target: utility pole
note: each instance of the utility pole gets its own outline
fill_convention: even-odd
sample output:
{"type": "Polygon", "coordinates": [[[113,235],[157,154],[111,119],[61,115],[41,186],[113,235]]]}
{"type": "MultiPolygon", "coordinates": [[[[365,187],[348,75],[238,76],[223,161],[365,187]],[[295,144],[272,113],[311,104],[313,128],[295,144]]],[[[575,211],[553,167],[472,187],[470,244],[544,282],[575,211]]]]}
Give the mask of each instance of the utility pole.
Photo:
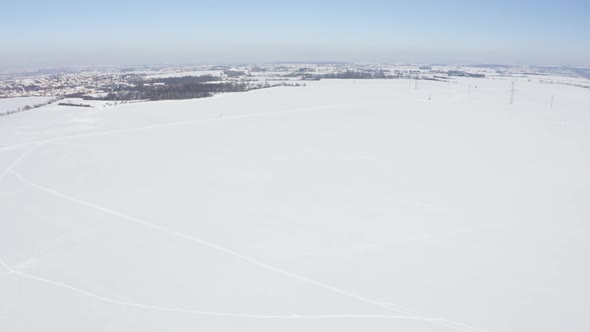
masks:
{"type": "Polygon", "coordinates": [[[513,104],[514,102],[515,87],[515,83],[516,82],[512,81],[511,86],[511,91],[510,104],[513,104]]]}
{"type": "Polygon", "coordinates": [[[554,97],[552,94],[551,101],[551,110],[553,107],[554,101],[554,97]]]}

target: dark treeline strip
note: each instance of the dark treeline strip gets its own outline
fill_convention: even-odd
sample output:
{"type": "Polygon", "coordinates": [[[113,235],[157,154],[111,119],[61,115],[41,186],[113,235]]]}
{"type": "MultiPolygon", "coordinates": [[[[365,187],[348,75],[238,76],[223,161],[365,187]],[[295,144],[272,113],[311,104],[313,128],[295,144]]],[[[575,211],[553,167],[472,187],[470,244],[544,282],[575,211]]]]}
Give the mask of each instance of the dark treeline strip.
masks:
{"type": "Polygon", "coordinates": [[[299,77],[303,80],[341,79],[409,79],[432,80],[443,80],[452,76],[474,77],[481,78],[486,76],[483,74],[477,74],[460,71],[456,71],[440,72],[440,74],[447,74],[447,77],[435,76],[434,78],[421,75],[420,71],[400,72],[392,72],[380,70],[368,71],[363,71],[349,70],[344,72],[319,74],[304,72],[291,73],[283,76],[285,77],[299,77]]]}
{"type": "Polygon", "coordinates": [[[139,85],[132,87],[126,87],[119,91],[114,91],[109,93],[102,99],[107,100],[164,100],[187,99],[209,97],[216,93],[239,92],[248,91],[246,84],[220,83],[215,84],[193,83],[166,85],[139,85]]]}
{"type": "MultiPolygon", "coordinates": [[[[345,71],[347,72],[334,73],[322,74],[320,78],[323,79],[383,79],[390,77],[384,73],[386,72],[380,71],[376,72],[354,71],[345,71]]],[[[316,76],[314,75],[303,75],[306,76],[316,76]]]]}
{"type": "Polygon", "coordinates": [[[87,104],[83,104],[65,103],[58,103],[59,106],[66,106],[77,107],[81,107],[92,108],[93,106],[87,104]]]}
{"type": "Polygon", "coordinates": [[[143,100],[149,100],[153,101],[162,100],[170,100],[191,99],[209,97],[219,93],[243,92],[256,89],[267,88],[278,86],[298,86],[301,84],[293,84],[283,83],[271,85],[267,83],[255,85],[250,85],[242,83],[200,83],[189,79],[181,78],[176,78],[161,82],[156,82],[161,84],[142,83],[132,86],[124,86],[107,94],[105,97],[96,97],[82,96],[87,100],[93,99],[98,100],[120,101],[143,100]]]}

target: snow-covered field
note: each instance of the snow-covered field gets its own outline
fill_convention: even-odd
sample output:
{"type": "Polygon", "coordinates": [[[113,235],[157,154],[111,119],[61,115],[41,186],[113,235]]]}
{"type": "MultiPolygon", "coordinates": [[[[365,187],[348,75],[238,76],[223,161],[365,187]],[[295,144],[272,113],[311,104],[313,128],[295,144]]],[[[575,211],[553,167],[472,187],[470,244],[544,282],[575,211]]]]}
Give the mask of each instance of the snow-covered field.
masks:
{"type": "Polygon", "coordinates": [[[518,79],[513,105],[509,105],[511,83],[508,79],[459,79],[454,83],[392,80],[310,82],[306,87],[265,89],[195,100],[152,102],[88,109],[52,105],[0,118],[0,331],[568,331],[589,331],[590,281],[590,89],[518,79]]]}
{"type": "Polygon", "coordinates": [[[15,111],[20,108],[27,106],[33,106],[37,104],[41,104],[50,100],[52,97],[18,97],[16,98],[0,98],[0,114],[7,113],[5,112],[15,111]]]}

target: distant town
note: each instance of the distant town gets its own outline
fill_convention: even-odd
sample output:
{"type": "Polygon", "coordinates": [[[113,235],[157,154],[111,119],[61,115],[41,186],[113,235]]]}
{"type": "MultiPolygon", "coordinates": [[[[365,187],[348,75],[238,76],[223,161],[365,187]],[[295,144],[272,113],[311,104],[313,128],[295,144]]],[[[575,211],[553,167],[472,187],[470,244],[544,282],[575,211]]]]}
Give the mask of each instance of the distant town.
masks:
{"type": "Polygon", "coordinates": [[[88,107],[91,105],[77,102],[61,101],[66,98],[80,98],[84,100],[96,100],[120,102],[202,98],[220,93],[239,92],[281,86],[305,87],[306,82],[327,79],[405,79],[410,80],[409,86],[420,80],[435,80],[453,83],[453,78],[460,77],[507,79],[514,77],[528,77],[544,83],[571,85],[590,89],[590,69],[581,68],[557,67],[504,66],[496,65],[464,66],[436,65],[388,65],[332,63],[277,63],[260,65],[216,65],[176,66],[90,67],[48,68],[22,72],[16,71],[0,73],[0,98],[35,97],[45,97],[44,101],[20,106],[16,109],[6,110],[0,113],[9,114],[34,108],[59,101],[61,105],[88,107]]]}

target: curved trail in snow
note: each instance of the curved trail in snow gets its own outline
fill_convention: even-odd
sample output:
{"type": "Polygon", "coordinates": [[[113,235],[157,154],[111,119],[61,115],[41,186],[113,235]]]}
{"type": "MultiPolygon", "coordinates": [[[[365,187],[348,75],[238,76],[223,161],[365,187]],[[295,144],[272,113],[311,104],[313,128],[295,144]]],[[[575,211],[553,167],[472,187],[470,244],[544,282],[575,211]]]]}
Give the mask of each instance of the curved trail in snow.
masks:
{"type": "Polygon", "coordinates": [[[0,266],[1,266],[7,270],[7,272],[11,273],[15,271],[14,270],[6,264],[2,258],[1,256],[0,259],[0,266]]]}
{"type": "Polygon", "coordinates": [[[10,172],[24,183],[66,200],[92,208],[117,217],[171,234],[225,253],[249,262],[269,271],[284,275],[300,281],[311,284],[338,294],[408,316],[390,315],[320,315],[312,316],[290,315],[255,315],[199,311],[153,306],[116,300],[100,296],[85,290],[54,281],[27,274],[13,269],[0,259],[0,266],[4,267],[10,273],[31,279],[62,287],[107,302],[130,306],[167,311],[172,311],[214,316],[254,318],[269,318],[282,319],[305,318],[313,319],[324,318],[393,318],[428,322],[459,330],[474,331],[485,331],[482,329],[473,327],[462,323],[436,318],[423,317],[415,312],[400,308],[392,304],[373,300],[303,276],[289,272],[232,250],[199,238],[132,217],[104,207],[72,197],[49,188],[44,187],[29,181],[13,170],[16,165],[30,153],[45,144],[62,140],[104,135],[200,124],[212,121],[228,120],[258,117],[288,113],[304,112],[336,109],[353,106],[352,104],[344,104],[340,105],[330,105],[284,110],[272,112],[264,112],[222,117],[176,122],[141,127],[120,129],[85,133],[69,135],[22,143],[0,146],[0,150],[10,148],[33,145],[25,151],[0,174],[0,181],[10,172]]]}
{"type": "MultiPolygon", "coordinates": [[[[388,319],[413,320],[425,320],[421,318],[397,315],[365,315],[343,314],[313,315],[301,315],[297,314],[285,315],[271,315],[251,314],[224,312],[216,312],[195,310],[161,306],[157,306],[118,300],[98,295],[92,292],[48,279],[17,271],[11,269],[10,273],[21,277],[61,287],[104,302],[132,307],[162,311],[185,313],[190,314],[208,316],[242,318],[265,319],[339,319],[343,318],[360,319],[373,319],[377,318],[388,319]]],[[[434,322],[438,319],[432,319],[434,322]]]]}
{"type": "Polygon", "coordinates": [[[389,310],[395,311],[408,316],[400,316],[416,320],[439,324],[446,327],[462,330],[477,331],[483,331],[482,329],[473,327],[462,323],[442,319],[426,317],[422,317],[411,311],[399,308],[390,304],[370,299],[341,289],[279,268],[263,262],[230,249],[193,236],[133,217],[123,214],[114,210],[67,195],[52,189],[41,186],[26,179],[12,169],[8,170],[22,182],[28,185],[50,194],[75,203],[136,223],[173,235],[216,250],[238,258],[251,263],[271,272],[278,273],[303,282],[311,284],[338,294],[389,310]]]}
{"type": "Polygon", "coordinates": [[[37,148],[43,144],[44,143],[39,143],[35,145],[34,145],[26,150],[18,157],[6,168],[0,174],[0,183],[7,174],[23,159],[30,153],[37,149],[37,148]]]}

